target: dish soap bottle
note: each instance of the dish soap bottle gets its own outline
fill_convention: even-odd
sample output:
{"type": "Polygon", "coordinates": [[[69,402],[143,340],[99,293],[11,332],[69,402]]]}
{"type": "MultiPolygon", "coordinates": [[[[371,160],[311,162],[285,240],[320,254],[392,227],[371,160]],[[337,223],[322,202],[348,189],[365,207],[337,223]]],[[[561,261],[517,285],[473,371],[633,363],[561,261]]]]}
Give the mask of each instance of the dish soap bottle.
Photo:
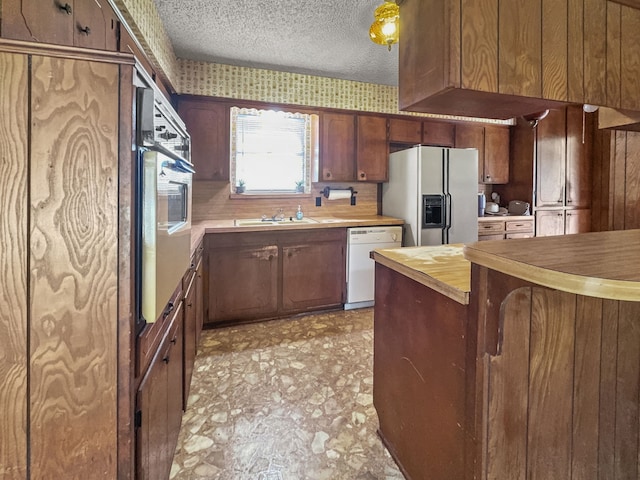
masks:
{"type": "Polygon", "coordinates": [[[298,220],[302,220],[303,218],[303,213],[300,205],[299,204],[297,210],[296,215],[296,219],[298,220]]]}

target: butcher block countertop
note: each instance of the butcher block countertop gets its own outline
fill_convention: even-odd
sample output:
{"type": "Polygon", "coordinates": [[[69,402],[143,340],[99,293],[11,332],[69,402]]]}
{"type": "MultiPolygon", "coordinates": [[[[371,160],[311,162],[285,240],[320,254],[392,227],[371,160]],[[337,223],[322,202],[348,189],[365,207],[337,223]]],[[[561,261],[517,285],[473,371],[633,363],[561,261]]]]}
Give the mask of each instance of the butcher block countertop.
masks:
{"type": "Polygon", "coordinates": [[[582,234],[482,242],[470,244],[464,247],[464,257],[472,262],[539,285],[576,294],[607,299],[631,301],[640,301],[640,230],[628,230],[624,231],[596,232],[582,234]]]}
{"type": "Polygon", "coordinates": [[[235,219],[213,220],[192,223],[191,240],[192,251],[196,248],[205,233],[227,233],[250,232],[280,231],[337,228],[382,226],[403,225],[405,220],[386,216],[373,215],[369,216],[345,218],[335,217],[305,216],[302,222],[287,219],[281,222],[260,222],[260,218],[252,219],[235,219]]]}
{"type": "Polygon", "coordinates": [[[376,262],[402,274],[464,305],[469,304],[470,281],[470,262],[463,257],[463,244],[448,244],[450,245],[413,247],[386,249],[377,249],[372,252],[372,257],[376,262]]]}

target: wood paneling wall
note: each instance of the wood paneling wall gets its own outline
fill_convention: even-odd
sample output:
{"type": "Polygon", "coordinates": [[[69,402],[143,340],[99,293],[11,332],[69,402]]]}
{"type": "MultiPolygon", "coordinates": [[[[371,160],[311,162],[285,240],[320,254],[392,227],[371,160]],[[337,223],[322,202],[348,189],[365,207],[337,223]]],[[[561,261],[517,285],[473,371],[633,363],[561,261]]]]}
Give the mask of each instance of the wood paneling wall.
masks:
{"type": "Polygon", "coordinates": [[[229,182],[198,181],[193,184],[193,221],[199,221],[241,218],[259,218],[263,215],[271,216],[277,212],[279,208],[283,208],[285,216],[295,216],[297,206],[301,205],[304,215],[308,217],[328,217],[335,216],[346,218],[377,215],[379,211],[378,196],[378,185],[374,183],[359,183],[355,182],[333,183],[313,183],[311,195],[295,195],[290,198],[253,198],[249,195],[244,198],[230,198],[229,182]],[[333,188],[343,188],[352,186],[356,192],[356,205],[352,206],[349,199],[328,201],[320,192],[326,186],[333,188]],[[322,207],[316,207],[315,203],[316,197],[322,197],[322,207]]]}
{"type": "Polygon", "coordinates": [[[561,479],[637,478],[639,449],[638,434],[640,378],[640,327],[637,321],[640,316],[640,303],[612,301],[580,296],[537,287],[522,287],[512,292],[502,303],[500,319],[501,344],[496,354],[490,357],[487,368],[488,383],[486,436],[490,441],[485,452],[485,479],[561,479]]]}

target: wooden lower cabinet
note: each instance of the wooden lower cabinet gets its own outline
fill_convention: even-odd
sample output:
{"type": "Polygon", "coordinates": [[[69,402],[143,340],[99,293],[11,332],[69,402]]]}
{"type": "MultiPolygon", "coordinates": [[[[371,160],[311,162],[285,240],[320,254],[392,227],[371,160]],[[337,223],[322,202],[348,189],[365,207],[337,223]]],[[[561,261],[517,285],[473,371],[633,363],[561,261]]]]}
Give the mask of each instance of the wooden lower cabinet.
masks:
{"type": "Polygon", "coordinates": [[[196,316],[197,302],[196,276],[194,270],[193,275],[188,275],[188,284],[185,291],[184,304],[184,329],[183,342],[184,354],[183,379],[184,383],[183,390],[183,409],[186,410],[186,408],[197,348],[197,320],[196,316]]]}
{"type": "Polygon", "coordinates": [[[340,306],[344,302],[345,280],[345,270],[346,230],[342,228],[332,228],[301,231],[251,232],[208,234],[205,238],[205,267],[207,272],[205,306],[205,323],[214,324],[269,318],[296,313],[340,306]]]}
{"type": "Polygon", "coordinates": [[[511,217],[480,217],[478,221],[478,241],[507,239],[520,238],[528,238],[534,236],[534,220],[533,216],[511,217]]]}
{"type": "Polygon", "coordinates": [[[577,209],[573,210],[563,209],[554,210],[536,209],[535,213],[536,221],[536,236],[546,236],[590,232],[591,218],[589,209],[577,209]]]}
{"type": "Polygon", "coordinates": [[[139,387],[137,394],[137,412],[138,422],[136,443],[137,447],[137,466],[136,479],[141,480],[155,480],[168,479],[180,428],[183,408],[183,302],[180,302],[172,314],[168,330],[147,371],[139,387]]]}

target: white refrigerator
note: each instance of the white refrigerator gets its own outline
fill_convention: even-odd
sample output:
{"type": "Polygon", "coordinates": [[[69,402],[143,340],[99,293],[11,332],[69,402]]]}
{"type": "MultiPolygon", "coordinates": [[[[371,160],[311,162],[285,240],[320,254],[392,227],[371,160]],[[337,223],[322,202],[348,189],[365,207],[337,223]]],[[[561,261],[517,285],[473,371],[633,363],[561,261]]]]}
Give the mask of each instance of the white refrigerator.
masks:
{"type": "Polygon", "coordinates": [[[390,154],[389,163],[389,181],[382,186],[382,211],[384,215],[400,218],[405,221],[403,246],[436,245],[454,243],[468,243],[477,241],[478,183],[478,153],[476,149],[460,149],[417,146],[390,154]]]}

